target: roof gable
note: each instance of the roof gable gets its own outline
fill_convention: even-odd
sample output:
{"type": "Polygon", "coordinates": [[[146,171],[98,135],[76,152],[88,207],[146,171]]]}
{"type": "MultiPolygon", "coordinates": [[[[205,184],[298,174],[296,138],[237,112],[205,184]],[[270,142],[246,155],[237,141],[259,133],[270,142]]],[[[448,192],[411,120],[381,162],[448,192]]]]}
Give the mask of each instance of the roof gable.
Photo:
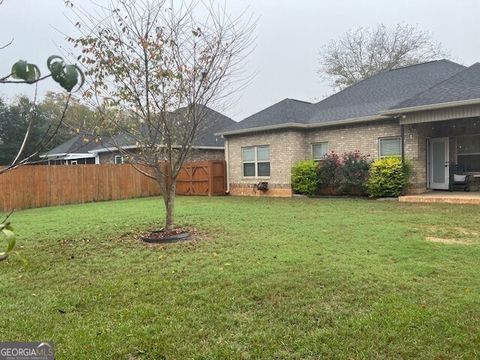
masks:
{"type": "Polygon", "coordinates": [[[308,123],[308,121],[316,111],[315,105],[309,102],[292,99],[287,98],[264,109],[248,117],[240,122],[229,128],[227,128],[227,131],[253,128],[288,123],[308,123]]]}
{"type": "Polygon", "coordinates": [[[84,133],[80,133],[49,151],[44,154],[47,156],[52,156],[61,154],[86,153],[95,148],[99,146],[97,137],[84,133]]]}
{"type": "Polygon", "coordinates": [[[396,104],[404,101],[438,83],[443,81],[464,70],[465,66],[446,60],[439,60],[400,68],[382,72],[349,87],[317,103],[317,112],[310,118],[310,123],[314,123],[377,115],[380,111],[388,109],[396,104]]]}
{"type": "Polygon", "coordinates": [[[390,109],[398,109],[437,104],[476,99],[480,99],[480,63],[475,63],[475,64],[441,82],[434,85],[411,98],[397,104],[390,109]]]}

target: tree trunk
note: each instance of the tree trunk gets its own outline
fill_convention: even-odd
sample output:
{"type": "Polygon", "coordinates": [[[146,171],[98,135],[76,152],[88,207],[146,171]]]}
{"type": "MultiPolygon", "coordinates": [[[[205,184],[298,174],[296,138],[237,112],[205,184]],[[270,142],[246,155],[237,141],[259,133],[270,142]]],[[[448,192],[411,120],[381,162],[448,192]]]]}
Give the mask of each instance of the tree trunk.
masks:
{"type": "Polygon", "coordinates": [[[174,210],[176,186],[176,182],[172,179],[168,177],[166,189],[165,193],[163,195],[165,206],[166,211],[166,215],[165,230],[172,230],[174,227],[174,210]]]}

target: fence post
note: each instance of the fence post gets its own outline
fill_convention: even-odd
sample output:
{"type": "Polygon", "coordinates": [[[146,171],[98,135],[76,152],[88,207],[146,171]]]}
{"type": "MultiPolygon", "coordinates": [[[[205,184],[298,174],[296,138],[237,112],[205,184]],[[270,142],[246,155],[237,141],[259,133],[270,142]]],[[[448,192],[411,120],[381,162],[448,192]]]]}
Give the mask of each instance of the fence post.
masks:
{"type": "Polygon", "coordinates": [[[213,162],[214,161],[210,160],[208,162],[208,196],[212,196],[213,195],[214,179],[214,169],[213,162]]]}

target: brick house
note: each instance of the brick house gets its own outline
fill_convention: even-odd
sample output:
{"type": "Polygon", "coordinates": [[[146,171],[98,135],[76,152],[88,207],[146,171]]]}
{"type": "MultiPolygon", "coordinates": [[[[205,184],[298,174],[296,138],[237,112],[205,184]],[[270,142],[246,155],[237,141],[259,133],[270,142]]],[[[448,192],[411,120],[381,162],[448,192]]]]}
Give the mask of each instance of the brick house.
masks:
{"type": "MultiPolygon", "coordinates": [[[[128,158],[133,161],[139,148],[135,141],[124,134],[100,137],[91,135],[87,133],[81,133],[42,155],[48,165],[54,165],[99,164],[123,164],[128,158]]],[[[188,162],[210,160],[224,160],[224,139],[220,136],[214,134],[235,124],[235,121],[230,118],[211,109],[206,108],[209,127],[207,131],[202,132],[197,138],[193,146],[187,159],[188,162]]]]}
{"type": "Polygon", "coordinates": [[[439,60],[382,72],[345,89],[317,103],[311,103],[290,99],[286,99],[249,117],[220,133],[225,139],[225,158],[227,162],[228,191],[234,195],[254,195],[291,196],[291,167],[295,162],[305,159],[320,159],[331,150],[340,153],[357,150],[375,159],[384,156],[395,155],[402,156],[412,163],[414,171],[408,191],[412,193],[421,193],[431,189],[445,190],[449,188],[451,163],[460,165],[477,180],[480,175],[480,63],[468,67],[446,60],[439,60]],[[268,182],[268,192],[257,191],[257,185],[261,182],[268,182]]]}

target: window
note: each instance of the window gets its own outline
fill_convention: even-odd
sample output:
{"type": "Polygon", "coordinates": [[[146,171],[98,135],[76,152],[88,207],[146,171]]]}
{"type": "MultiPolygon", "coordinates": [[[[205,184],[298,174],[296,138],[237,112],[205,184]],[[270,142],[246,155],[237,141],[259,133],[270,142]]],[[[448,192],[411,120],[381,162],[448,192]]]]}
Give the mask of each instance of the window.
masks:
{"type": "Polygon", "coordinates": [[[76,160],[71,160],[70,164],[73,165],[77,165],[78,163],[78,161],[76,160]]]}
{"type": "Polygon", "coordinates": [[[121,155],[115,155],[114,158],[114,164],[123,164],[124,162],[124,157],[121,155]]]}
{"type": "Polygon", "coordinates": [[[401,154],[401,138],[399,137],[393,137],[389,138],[380,138],[379,141],[379,156],[381,157],[396,156],[400,156],[401,154]]]}
{"type": "Polygon", "coordinates": [[[320,143],[316,143],[312,144],[312,158],[315,160],[320,160],[324,159],[325,155],[329,154],[328,153],[328,142],[322,142],[320,143]]]}
{"type": "Polygon", "coordinates": [[[461,136],[457,137],[457,163],[463,166],[466,171],[480,171],[480,135],[473,135],[461,136]]]}
{"type": "Polygon", "coordinates": [[[269,146],[253,146],[255,147],[242,148],[242,155],[243,177],[266,177],[270,176],[270,151],[269,146]]]}

